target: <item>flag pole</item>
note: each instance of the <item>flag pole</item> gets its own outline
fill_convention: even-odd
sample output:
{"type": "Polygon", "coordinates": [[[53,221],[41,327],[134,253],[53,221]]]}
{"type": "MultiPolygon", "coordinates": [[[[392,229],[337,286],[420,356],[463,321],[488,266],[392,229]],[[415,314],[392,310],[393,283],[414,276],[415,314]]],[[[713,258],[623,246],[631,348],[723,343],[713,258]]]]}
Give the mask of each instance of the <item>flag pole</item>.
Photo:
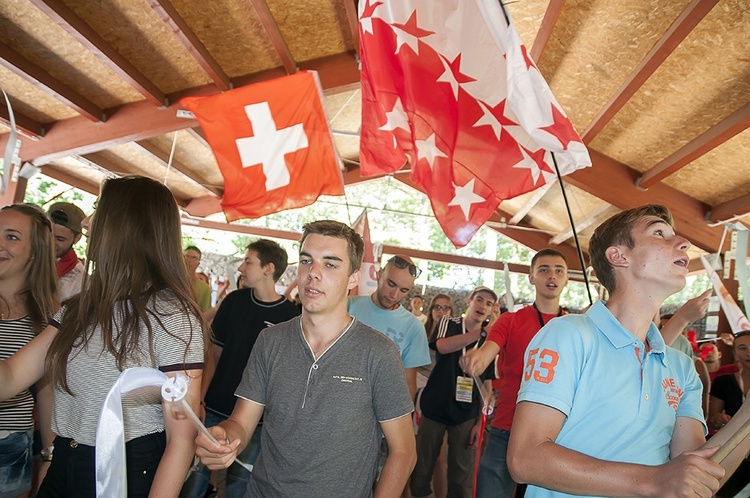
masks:
{"type": "Polygon", "coordinates": [[[583,255],[577,232],[564,185],[563,186],[562,176],[559,169],[554,152],[550,151],[561,192],[564,200],[566,209],[569,219],[575,243],[576,249],[583,273],[584,282],[590,305],[593,305],[593,300],[590,290],[590,286],[583,255]]]}

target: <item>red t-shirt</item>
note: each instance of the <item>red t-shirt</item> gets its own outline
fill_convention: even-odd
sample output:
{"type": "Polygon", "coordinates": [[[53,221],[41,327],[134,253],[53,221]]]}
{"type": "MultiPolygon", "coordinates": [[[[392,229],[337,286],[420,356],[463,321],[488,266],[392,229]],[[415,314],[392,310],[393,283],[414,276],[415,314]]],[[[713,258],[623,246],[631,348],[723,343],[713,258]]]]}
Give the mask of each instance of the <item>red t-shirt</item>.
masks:
{"type": "MultiPolygon", "coordinates": [[[[505,357],[499,372],[501,380],[492,426],[499,429],[510,430],[515,411],[517,398],[520,387],[523,370],[523,364],[525,351],[534,336],[541,328],[538,311],[532,306],[528,306],[516,312],[510,312],[502,314],[493,326],[486,340],[496,343],[505,357]]],[[[559,315],[542,313],[544,325],[559,315]]]]}

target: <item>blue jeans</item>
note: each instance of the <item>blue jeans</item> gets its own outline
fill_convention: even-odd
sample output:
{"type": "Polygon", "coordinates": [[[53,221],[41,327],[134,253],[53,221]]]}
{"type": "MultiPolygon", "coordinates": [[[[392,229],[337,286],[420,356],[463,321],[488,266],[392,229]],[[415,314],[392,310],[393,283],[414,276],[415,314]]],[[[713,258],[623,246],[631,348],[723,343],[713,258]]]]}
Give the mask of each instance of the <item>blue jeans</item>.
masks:
{"type": "Polygon", "coordinates": [[[0,498],[14,498],[30,490],[31,486],[32,462],[32,452],[31,448],[33,436],[33,430],[15,432],[0,441],[0,498]]]}
{"type": "Polygon", "coordinates": [[[510,432],[492,427],[490,431],[486,447],[480,461],[477,482],[476,498],[512,498],[515,484],[510,475],[507,465],[507,451],[510,432]]]}
{"type": "MultiPolygon", "coordinates": [[[[208,488],[211,471],[199,462],[192,469],[180,493],[180,498],[203,498],[208,488]]],[[[243,498],[251,472],[235,461],[227,470],[225,493],[225,498],[243,498]]],[[[245,449],[237,456],[238,460],[250,466],[254,465],[260,451],[260,438],[262,426],[258,426],[252,436],[245,449]]],[[[216,426],[227,418],[214,412],[207,410],[205,424],[208,427],[216,426]]]]}

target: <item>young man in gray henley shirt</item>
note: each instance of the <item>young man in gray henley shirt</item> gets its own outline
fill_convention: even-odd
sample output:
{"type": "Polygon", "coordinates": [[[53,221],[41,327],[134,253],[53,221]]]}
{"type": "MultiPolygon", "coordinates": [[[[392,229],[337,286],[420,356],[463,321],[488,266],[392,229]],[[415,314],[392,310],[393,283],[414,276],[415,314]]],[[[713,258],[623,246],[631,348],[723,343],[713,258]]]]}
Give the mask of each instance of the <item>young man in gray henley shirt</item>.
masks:
{"type": "Polygon", "coordinates": [[[221,444],[214,444],[202,433],[197,439],[197,454],[209,469],[227,468],[248,442],[262,414],[261,453],[256,462],[245,496],[332,496],[365,497],[372,495],[376,458],[382,432],[388,442],[389,454],[374,493],[376,497],[399,496],[416,462],[415,442],[410,415],[413,407],[398,349],[387,337],[355,320],[347,312],[347,292],[358,285],[363,251],[362,239],[348,226],[332,221],[318,221],[305,225],[301,241],[298,282],[303,309],[301,316],[264,330],[258,338],[236,393],[238,400],[230,418],[209,430],[221,444]]]}

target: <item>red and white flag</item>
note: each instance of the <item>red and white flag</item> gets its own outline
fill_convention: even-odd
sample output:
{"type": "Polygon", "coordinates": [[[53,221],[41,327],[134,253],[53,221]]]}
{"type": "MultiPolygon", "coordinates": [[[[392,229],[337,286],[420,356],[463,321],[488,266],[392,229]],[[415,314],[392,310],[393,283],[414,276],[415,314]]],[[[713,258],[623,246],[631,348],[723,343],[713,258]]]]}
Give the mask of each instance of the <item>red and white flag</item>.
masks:
{"type": "Polygon", "coordinates": [[[356,296],[370,295],[377,289],[377,273],[379,269],[379,263],[381,254],[380,247],[376,248],[371,239],[367,210],[366,208],[355,221],[352,227],[363,239],[364,245],[364,252],[362,266],[361,265],[362,274],[358,286],[349,293],[356,296]]]}
{"type": "Polygon", "coordinates": [[[343,180],[322,100],[322,92],[316,71],[302,71],[293,75],[257,83],[211,96],[183,98],[180,103],[193,112],[211,146],[224,179],[224,194],[221,204],[228,221],[244,218],[255,218],[268,214],[312,204],[321,195],[343,195],[343,180]]]}
{"type": "Polygon", "coordinates": [[[402,168],[410,158],[412,180],[426,191],[437,219],[446,234],[457,247],[464,246],[495,211],[501,201],[533,190],[556,178],[550,151],[554,151],[562,175],[592,164],[586,148],[525,49],[512,26],[508,24],[497,0],[361,0],[359,4],[362,71],[362,121],[360,151],[362,176],[390,173],[402,168]]]}

